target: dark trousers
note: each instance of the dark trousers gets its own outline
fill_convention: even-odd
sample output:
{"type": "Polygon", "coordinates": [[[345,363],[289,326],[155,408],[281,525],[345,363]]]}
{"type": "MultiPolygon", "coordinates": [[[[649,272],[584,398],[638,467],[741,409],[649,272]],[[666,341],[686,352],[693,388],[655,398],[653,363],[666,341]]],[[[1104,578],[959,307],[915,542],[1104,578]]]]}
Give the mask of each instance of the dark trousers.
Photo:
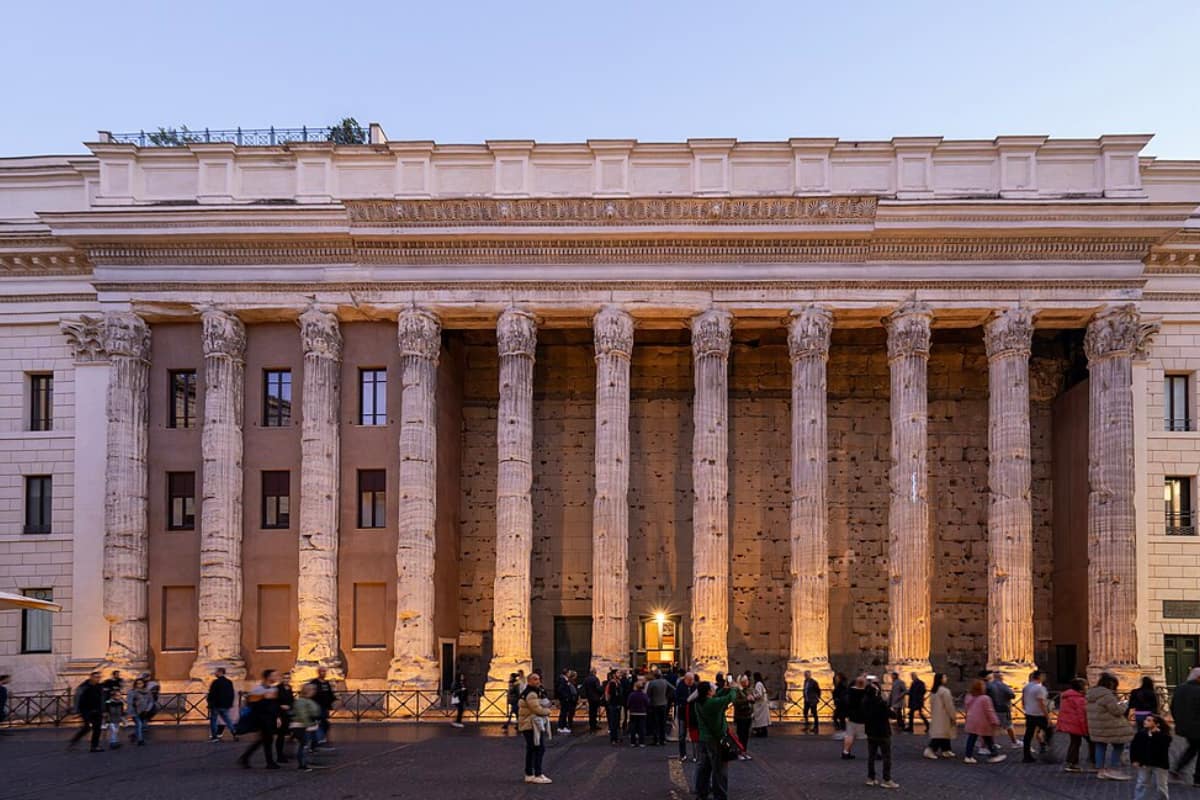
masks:
{"type": "Polygon", "coordinates": [[[610,704],[606,708],[608,727],[611,742],[615,743],[620,741],[621,725],[621,718],[622,710],[620,706],[615,704],[610,704]]]}
{"type": "Polygon", "coordinates": [[[318,728],[317,735],[314,740],[314,744],[317,742],[324,743],[328,741],[328,737],[330,726],[329,714],[331,709],[326,708],[322,708],[320,717],[318,721],[318,728]]]}
{"type": "Polygon", "coordinates": [[[465,709],[465,700],[460,699],[459,703],[457,704],[455,722],[461,725],[465,709]]]}
{"type": "Polygon", "coordinates": [[[526,743],[525,756],[525,774],[528,776],[541,775],[543,767],[543,759],[545,751],[545,746],[544,737],[536,746],[534,743],[534,731],[530,730],[522,731],[526,743]]]}
{"type": "Polygon", "coordinates": [[[589,731],[596,732],[599,728],[598,720],[601,703],[599,700],[588,700],[588,709],[589,731]]]}
{"type": "Polygon", "coordinates": [[[812,732],[817,732],[819,727],[818,708],[817,702],[813,701],[805,700],[803,706],[803,713],[805,728],[808,730],[810,714],[812,721],[812,732]]]}
{"type": "Polygon", "coordinates": [[[83,724],[70,741],[72,745],[76,743],[90,732],[91,734],[90,747],[98,750],[103,726],[103,716],[98,712],[83,717],[83,724]]]}
{"type": "Polygon", "coordinates": [[[947,752],[952,752],[951,740],[947,738],[935,738],[930,740],[929,745],[929,749],[936,753],[947,752]]]}
{"type": "Polygon", "coordinates": [[[994,752],[994,739],[990,736],[983,736],[981,737],[973,733],[967,735],[965,754],[965,758],[973,758],[976,744],[979,738],[982,738],[985,745],[990,752],[994,752]]]}
{"type": "Polygon", "coordinates": [[[661,706],[652,706],[651,713],[651,732],[654,745],[664,745],[666,742],[667,728],[667,716],[668,708],[665,704],[661,706]]]}
{"type": "Polygon", "coordinates": [[[735,723],[736,733],[739,740],[744,748],[748,749],[749,740],[752,723],[751,717],[745,719],[734,719],[735,723]]]}
{"type": "Polygon", "coordinates": [[[1188,745],[1186,750],[1174,767],[1175,772],[1182,772],[1187,765],[1196,759],[1196,766],[1193,772],[1193,784],[1200,787],[1200,737],[1186,737],[1188,745]]]}
{"type": "Polygon", "coordinates": [[[846,715],[844,707],[839,706],[835,704],[833,714],[833,723],[835,727],[835,730],[844,731],[846,728],[846,715]]]}
{"type": "Polygon", "coordinates": [[[569,701],[565,698],[559,701],[558,729],[564,729],[569,727],[568,718],[568,709],[569,701]]]}
{"type": "Polygon", "coordinates": [[[275,749],[276,761],[280,763],[287,763],[288,760],[285,754],[285,748],[289,738],[290,720],[290,716],[286,714],[281,714],[279,724],[275,738],[275,749]]]}
{"type": "Polygon", "coordinates": [[[630,745],[645,745],[647,715],[643,713],[630,713],[630,745]]]}
{"type": "Polygon", "coordinates": [[[882,760],[882,781],[891,781],[892,751],[890,738],[882,738],[868,737],[868,780],[875,780],[876,776],[875,764],[877,756],[882,760]]]}
{"type": "Polygon", "coordinates": [[[676,706],[675,722],[679,751],[679,755],[681,759],[685,758],[687,754],[688,733],[686,715],[686,710],[676,706]]]}
{"type": "Polygon", "coordinates": [[[1044,732],[1044,747],[1048,747],[1051,741],[1052,733],[1048,721],[1048,717],[1032,715],[1026,717],[1026,725],[1023,740],[1023,752],[1025,758],[1031,758],[1031,746],[1038,728],[1041,728],[1044,732]]]}
{"type": "Polygon", "coordinates": [[[919,716],[926,728],[926,733],[928,733],[929,727],[929,722],[924,712],[923,708],[910,708],[908,712],[908,724],[907,728],[909,732],[914,732],[914,718],[919,716]]]}
{"type": "Polygon", "coordinates": [[[719,742],[711,740],[700,742],[700,758],[695,791],[698,798],[706,798],[710,796],[716,800],[728,800],[728,780],[727,765],[721,756],[719,742]]]}
{"type": "Polygon", "coordinates": [[[258,748],[262,747],[268,767],[275,766],[275,729],[264,726],[258,730],[258,739],[251,743],[239,759],[241,763],[248,764],[251,757],[258,748]]]}
{"type": "Polygon", "coordinates": [[[566,725],[565,727],[569,729],[573,727],[574,720],[578,705],[578,698],[574,696],[568,699],[566,707],[566,725]]]}
{"type": "Polygon", "coordinates": [[[1066,763],[1072,765],[1078,766],[1080,749],[1082,743],[1085,739],[1088,744],[1088,753],[1087,762],[1090,763],[1094,760],[1094,747],[1089,737],[1079,734],[1071,733],[1070,735],[1070,742],[1066,756],[1066,763]]]}

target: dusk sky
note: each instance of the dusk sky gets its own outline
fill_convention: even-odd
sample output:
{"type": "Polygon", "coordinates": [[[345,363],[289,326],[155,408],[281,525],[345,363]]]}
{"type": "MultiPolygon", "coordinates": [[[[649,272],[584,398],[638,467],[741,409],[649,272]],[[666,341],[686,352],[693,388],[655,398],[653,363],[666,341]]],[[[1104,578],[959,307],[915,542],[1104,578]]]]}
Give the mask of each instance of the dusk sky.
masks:
{"type": "Polygon", "coordinates": [[[6,34],[0,53],[0,155],[81,153],[99,129],[120,132],[184,124],[194,128],[324,126],[345,116],[381,123],[390,139],[432,139],[444,143],[516,138],[563,142],[609,137],[671,142],[704,136],[773,141],[801,135],[880,140],[909,134],[988,139],[1004,133],[1092,138],[1105,133],[1156,133],[1145,153],[1170,158],[1200,159],[1200,1],[1126,3],[1110,2],[780,2],[432,3],[226,2],[123,2],[114,4],[61,0],[7,4],[0,16],[6,34]]]}

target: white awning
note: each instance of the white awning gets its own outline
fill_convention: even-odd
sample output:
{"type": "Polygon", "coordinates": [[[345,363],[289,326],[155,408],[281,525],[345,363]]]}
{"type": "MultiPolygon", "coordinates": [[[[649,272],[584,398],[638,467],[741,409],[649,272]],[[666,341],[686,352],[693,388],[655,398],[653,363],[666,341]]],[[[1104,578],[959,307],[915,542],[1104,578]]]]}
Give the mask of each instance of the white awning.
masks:
{"type": "Polygon", "coordinates": [[[56,603],[22,595],[4,592],[0,592],[0,610],[13,609],[31,609],[58,612],[62,610],[62,606],[56,603]]]}

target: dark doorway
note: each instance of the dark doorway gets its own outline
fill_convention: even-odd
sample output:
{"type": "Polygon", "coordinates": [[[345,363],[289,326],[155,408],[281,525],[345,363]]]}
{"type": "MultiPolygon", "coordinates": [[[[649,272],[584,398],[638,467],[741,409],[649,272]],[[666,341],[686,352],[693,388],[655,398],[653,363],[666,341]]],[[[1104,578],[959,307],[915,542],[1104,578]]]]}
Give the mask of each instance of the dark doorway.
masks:
{"type": "Polygon", "coordinates": [[[1190,670],[1200,662],[1200,637],[1193,635],[1164,635],[1164,660],[1165,678],[1167,686],[1172,688],[1185,681],[1190,670]]]}
{"type": "Polygon", "coordinates": [[[578,672],[581,676],[586,675],[590,667],[591,653],[592,617],[554,617],[554,674],[546,677],[546,682],[551,688],[563,669],[572,669],[578,672]]]}
{"type": "Polygon", "coordinates": [[[440,692],[447,692],[452,689],[456,677],[455,672],[455,643],[453,640],[447,641],[443,640],[441,644],[441,662],[440,667],[441,679],[440,692]]]}
{"type": "Polygon", "coordinates": [[[1059,685],[1065,685],[1078,675],[1077,668],[1077,647],[1073,644],[1066,645],[1056,645],[1056,680],[1059,685]]]}

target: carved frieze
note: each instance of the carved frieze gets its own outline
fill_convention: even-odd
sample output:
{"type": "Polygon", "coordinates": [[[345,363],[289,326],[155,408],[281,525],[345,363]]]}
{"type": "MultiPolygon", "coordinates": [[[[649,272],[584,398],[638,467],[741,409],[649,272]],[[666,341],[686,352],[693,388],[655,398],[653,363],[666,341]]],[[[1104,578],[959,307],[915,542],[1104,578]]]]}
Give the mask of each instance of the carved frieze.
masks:
{"type": "Polygon", "coordinates": [[[605,355],[615,355],[631,358],[634,336],[634,322],[631,314],[616,306],[605,306],[595,316],[593,320],[594,350],[597,357],[605,355]]]}
{"type": "Polygon", "coordinates": [[[728,311],[717,309],[710,309],[692,318],[691,326],[693,355],[697,359],[710,355],[727,357],[731,346],[732,324],[732,315],[728,311]]]}
{"type": "Polygon", "coordinates": [[[788,335],[788,341],[790,357],[793,362],[805,358],[816,357],[827,360],[833,326],[833,314],[828,308],[813,303],[792,312],[788,335]]]}
{"type": "Polygon", "coordinates": [[[302,349],[305,355],[340,361],[342,356],[342,337],[336,314],[311,304],[298,318],[301,334],[302,349]]]}
{"type": "Polygon", "coordinates": [[[439,318],[428,310],[417,308],[406,308],[399,312],[397,332],[399,349],[402,355],[411,355],[430,360],[437,364],[441,349],[441,324],[439,318]]]}
{"type": "Polygon", "coordinates": [[[500,315],[497,325],[497,335],[498,349],[500,357],[518,355],[533,358],[536,350],[536,322],[533,314],[511,306],[500,315]]]}
{"type": "Polygon", "coordinates": [[[1007,356],[1029,356],[1032,344],[1034,314],[1030,309],[1020,306],[997,311],[984,326],[984,338],[986,351],[989,359],[1007,356]]]}
{"type": "Polygon", "coordinates": [[[1134,304],[1125,304],[1117,306],[1110,306],[1097,313],[1087,327],[1083,346],[1089,363],[1112,357],[1127,356],[1140,359],[1145,357],[1150,340],[1160,327],[1158,321],[1145,321],[1134,304]]]}
{"type": "Polygon", "coordinates": [[[931,324],[933,313],[929,305],[916,300],[909,300],[900,306],[883,320],[887,332],[888,360],[917,355],[928,358],[931,342],[931,324]]]}
{"type": "Polygon", "coordinates": [[[104,345],[103,338],[104,323],[103,318],[83,315],[77,320],[60,320],[60,329],[73,349],[75,364],[103,363],[108,361],[108,353],[104,345]]]}
{"type": "Polygon", "coordinates": [[[131,312],[110,312],[104,316],[102,340],[103,348],[111,357],[128,357],[148,362],[150,355],[150,328],[140,316],[131,312]]]}
{"type": "Polygon", "coordinates": [[[201,315],[203,352],[206,358],[212,356],[228,356],[238,360],[243,358],[246,341],[245,330],[241,321],[235,316],[225,311],[212,307],[203,308],[201,315]]]}

